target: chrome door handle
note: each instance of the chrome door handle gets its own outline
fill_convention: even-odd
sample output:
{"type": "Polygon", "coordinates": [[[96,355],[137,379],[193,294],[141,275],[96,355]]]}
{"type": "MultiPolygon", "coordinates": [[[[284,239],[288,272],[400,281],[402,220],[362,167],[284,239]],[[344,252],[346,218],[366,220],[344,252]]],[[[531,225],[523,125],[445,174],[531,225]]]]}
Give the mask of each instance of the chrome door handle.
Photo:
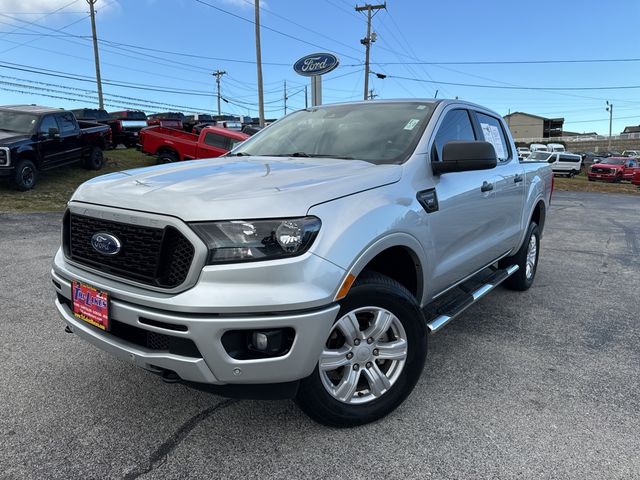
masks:
{"type": "Polygon", "coordinates": [[[484,192],[492,191],[494,187],[493,183],[490,183],[486,181],[484,181],[481,187],[481,191],[484,192]]]}

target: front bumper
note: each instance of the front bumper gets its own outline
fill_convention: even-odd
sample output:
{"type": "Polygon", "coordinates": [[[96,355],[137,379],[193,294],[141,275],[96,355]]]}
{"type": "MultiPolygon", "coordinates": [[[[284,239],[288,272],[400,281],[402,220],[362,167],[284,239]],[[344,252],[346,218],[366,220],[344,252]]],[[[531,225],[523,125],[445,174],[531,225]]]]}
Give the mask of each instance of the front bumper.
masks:
{"type": "Polygon", "coordinates": [[[226,384],[263,384],[289,382],[306,377],[313,371],[340,306],[334,304],[315,310],[295,313],[238,315],[222,314],[189,314],[149,308],[112,298],[110,302],[110,315],[113,320],[148,332],[192,340],[201,356],[179,355],[144,347],[96,328],[76,318],[69,307],[71,295],[71,281],[52,271],[52,275],[57,295],[55,305],[62,319],[72,331],[82,338],[116,357],[153,372],[158,373],[168,370],[176,373],[181,379],[192,382],[221,385],[226,384]],[[282,328],[294,328],[295,338],[289,351],[284,356],[245,360],[233,359],[225,349],[221,340],[223,334],[228,330],[282,328]],[[171,326],[179,326],[185,331],[175,331],[171,326]]]}
{"type": "Polygon", "coordinates": [[[615,174],[603,173],[596,173],[588,172],[588,178],[594,180],[613,182],[618,178],[615,174]]]}

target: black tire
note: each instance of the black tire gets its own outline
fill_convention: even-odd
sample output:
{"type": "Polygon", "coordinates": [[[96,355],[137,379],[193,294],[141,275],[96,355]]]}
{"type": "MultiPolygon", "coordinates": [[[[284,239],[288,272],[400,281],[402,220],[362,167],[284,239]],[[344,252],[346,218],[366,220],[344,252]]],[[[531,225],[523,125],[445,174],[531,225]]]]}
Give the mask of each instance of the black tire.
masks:
{"type": "Polygon", "coordinates": [[[588,181],[595,181],[595,179],[593,178],[588,178],[588,181]]]}
{"type": "Polygon", "coordinates": [[[519,270],[502,283],[509,290],[523,291],[528,290],[534,282],[537,269],[540,249],[540,237],[538,225],[534,222],[530,222],[523,244],[516,254],[510,257],[503,259],[498,263],[502,269],[515,264],[519,265],[519,270]],[[529,251],[529,247],[532,237],[534,237],[536,246],[535,259],[532,270],[531,275],[527,276],[527,258],[529,251]]]}
{"type": "Polygon", "coordinates": [[[176,162],[178,161],[178,158],[176,154],[170,151],[163,151],[159,153],[158,154],[158,158],[157,163],[160,164],[164,164],[176,162]]]}
{"type": "Polygon", "coordinates": [[[16,189],[20,191],[26,191],[31,189],[36,185],[37,177],[37,170],[34,163],[28,159],[20,159],[16,165],[13,174],[13,184],[16,189]]]}
{"type": "Polygon", "coordinates": [[[575,170],[573,170],[569,172],[568,176],[569,178],[573,178],[576,174],[575,170]]]}
{"type": "Polygon", "coordinates": [[[100,147],[94,146],[91,150],[89,154],[84,160],[83,164],[85,169],[92,170],[99,170],[103,167],[104,163],[104,158],[102,149],[100,147]]]}
{"type": "MultiPolygon", "coordinates": [[[[347,296],[342,302],[337,322],[348,313],[360,308],[367,307],[380,308],[392,313],[403,327],[407,346],[405,363],[391,386],[377,397],[362,404],[345,403],[332,396],[323,385],[318,365],[310,376],[302,380],[295,401],[305,413],[314,420],[324,425],[339,428],[352,427],[375,421],[390,413],[402,403],[412,391],[420,377],[426,359],[427,347],[427,328],[421,311],[415,299],[407,289],[397,282],[381,274],[364,272],[358,279],[347,296]]],[[[362,367],[362,375],[368,374],[365,368],[370,368],[368,363],[362,367]]],[[[327,341],[327,345],[332,341],[330,337],[327,341]]],[[[341,368],[352,368],[348,365],[341,368]]]]}

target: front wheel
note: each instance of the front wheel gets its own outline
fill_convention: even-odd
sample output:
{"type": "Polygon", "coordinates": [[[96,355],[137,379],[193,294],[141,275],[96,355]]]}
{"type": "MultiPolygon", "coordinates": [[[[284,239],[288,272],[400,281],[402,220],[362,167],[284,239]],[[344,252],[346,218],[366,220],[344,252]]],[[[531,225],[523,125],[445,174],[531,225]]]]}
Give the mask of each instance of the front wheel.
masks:
{"type": "Polygon", "coordinates": [[[37,171],[34,163],[29,159],[22,159],[16,164],[13,177],[13,183],[16,189],[20,191],[26,191],[31,189],[35,186],[37,178],[37,171]]]}
{"type": "Polygon", "coordinates": [[[533,283],[537,269],[540,246],[540,239],[539,228],[535,222],[531,222],[528,228],[524,243],[515,255],[504,259],[499,262],[501,268],[505,268],[514,264],[519,266],[518,271],[505,280],[502,284],[509,289],[519,291],[523,291],[529,289],[533,283]]]}
{"type": "Polygon", "coordinates": [[[351,427],[372,422],[390,413],[402,403],[412,391],[420,376],[426,359],[427,343],[427,329],[422,313],[414,297],[399,283],[383,275],[365,272],[358,280],[342,303],[338,318],[328,336],[314,372],[301,382],[296,401],[304,412],[319,423],[334,427],[351,427]]]}

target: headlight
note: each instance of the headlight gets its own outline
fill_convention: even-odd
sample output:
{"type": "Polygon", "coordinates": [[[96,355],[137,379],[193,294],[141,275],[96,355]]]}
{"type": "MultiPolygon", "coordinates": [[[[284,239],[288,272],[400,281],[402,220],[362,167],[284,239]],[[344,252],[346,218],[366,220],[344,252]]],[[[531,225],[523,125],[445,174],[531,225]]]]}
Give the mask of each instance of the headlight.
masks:
{"type": "Polygon", "coordinates": [[[193,223],[189,225],[208,247],[209,252],[206,264],[227,263],[245,261],[268,260],[299,255],[308,250],[316,237],[322,222],[316,217],[299,218],[270,220],[247,220],[199,223],[193,223]]]}
{"type": "Polygon", "coordinates": [[[0,148],[0,165],[2,165],[3,166],[8,164],[8,152],[6,149],[2,148],[1,150],[0,148]]]}

